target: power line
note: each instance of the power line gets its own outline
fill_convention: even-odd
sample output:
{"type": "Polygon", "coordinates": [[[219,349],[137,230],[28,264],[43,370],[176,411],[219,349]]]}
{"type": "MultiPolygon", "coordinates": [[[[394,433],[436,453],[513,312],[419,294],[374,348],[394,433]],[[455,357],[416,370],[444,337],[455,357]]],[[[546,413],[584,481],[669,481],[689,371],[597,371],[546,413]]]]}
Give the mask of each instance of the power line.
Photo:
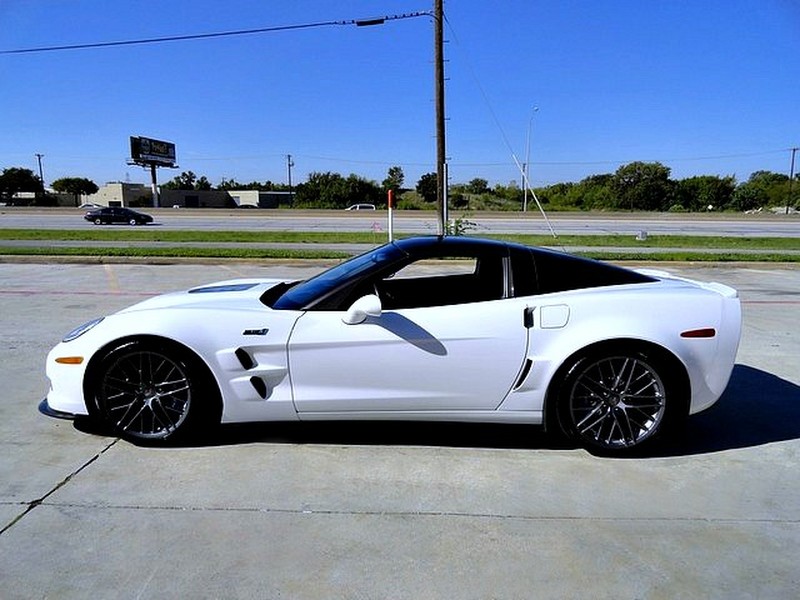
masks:
{"type": "Polygon", "coordinates": [[[431,15],[430,11],[419,11],[415,12],[362,19],[335,20],[315,22],[303,24],[286,25],[218,32],[169,36],[102,42],[96,42],[76,44],[4,50],[0,50],[0,54],[4,55],[41,53],[85,49],[98,49],[103,48],[198,40],[282,32],[336,26],[366,26],[382,24],[387,21],[401,20],[431,15]]]}

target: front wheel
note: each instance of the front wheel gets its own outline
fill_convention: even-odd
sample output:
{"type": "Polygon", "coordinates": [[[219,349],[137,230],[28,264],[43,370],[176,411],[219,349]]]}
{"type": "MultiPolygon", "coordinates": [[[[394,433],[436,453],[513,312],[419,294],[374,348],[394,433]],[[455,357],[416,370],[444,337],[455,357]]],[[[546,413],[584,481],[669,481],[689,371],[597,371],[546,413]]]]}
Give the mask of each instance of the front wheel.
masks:
{"type": "Polygon", "coordinates": [[[129,224],[132,226],[136,226],[138,223],[136,219],[134,218],[132,218],[129,220],[129,224]]]}
{"type": "Polygon", "coordinates": [[[109,352],[100,365],[95,392],[95,406],[100,418],[120,436],[135,442],[160,442],[182,438],[198,429],[203,421],[209,421],[216,399],[209,392],[208,378],[192,356],[188,352],[173,346],[135,341],[120,345],[109,352]]]}
{"type": "Polygon", "coordinates": [[[99,218],[95,218],[94,220],[94,224],[96,225],[100,225],[102,224],[102,220],[99,218]]]}
{"type": "Polygon", "coordinates": [[[670,380],[670,372],[664,362],[643,352],[615,350],[605,355],[597,353],[578,358],[568,371],[559,396],[559,417],[563,429],[580,443],[606,451],[624,451],[637,448],[656,437],[679,410],[678,388],[670,380]]]}

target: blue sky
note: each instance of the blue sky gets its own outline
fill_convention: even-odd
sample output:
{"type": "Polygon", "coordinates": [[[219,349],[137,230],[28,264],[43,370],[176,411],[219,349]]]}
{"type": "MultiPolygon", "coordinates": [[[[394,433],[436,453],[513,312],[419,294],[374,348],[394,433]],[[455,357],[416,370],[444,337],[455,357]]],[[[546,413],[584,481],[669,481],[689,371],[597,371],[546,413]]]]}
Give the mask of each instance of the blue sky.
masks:
{"type": "MultiPolygon", "coordinates": [[[[465,182],[477,176],[502,184],[521,179],[513,157],[523,162],[530,127],[531,182],[537,186],[609,172],[632,160],[660,161],[671,168],[673,179],[702,174],[733,175],[741,182],[757,169],[788,173],[791,146],[800,146],[800,2],[793,0],[565,0],[485,1],[445,0],[447,151],[452,182],[465,182]]],[[[148,172],[127,164],[129,135],[141,135],[175,142],[179,166],[218,183],[223,179],[287,182],[286,154],[293,155],[295,184],[314,171],[352,172],[380,182],[391,165],[401,165],[412,187],[423,173],[435,171],[435,142],[432,22],[427,15],[371,27],[342,26],[152,45],[0,56],[0,168],[16,166],[37,170],[36,153],[43,154],[45,181],[68,176],[88,177],[100,184],[110,181],[148,182],[148,172]]],[[[135,39],[353,19],[432,10],[432,0],[295,0],[291,2],[180,0],[153,3],[109,0],[0,0],[0,50],[135,39]]],[[[161,168],[158,179],[165,182],[180,172],[161,168]]]]}

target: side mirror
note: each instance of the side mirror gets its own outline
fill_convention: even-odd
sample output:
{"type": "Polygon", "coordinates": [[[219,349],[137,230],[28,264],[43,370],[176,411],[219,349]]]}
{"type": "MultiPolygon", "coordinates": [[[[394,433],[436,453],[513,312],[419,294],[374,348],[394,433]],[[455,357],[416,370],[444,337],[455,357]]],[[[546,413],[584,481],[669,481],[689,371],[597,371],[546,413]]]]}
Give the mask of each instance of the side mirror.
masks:
{"type": "Polygon", "coordinates": [[[370,294],[362,297],[354,302],[346,312],[342,319],[344,323],[350,325],[359,324],[365,321],[367,317],[380,317],[382,310],[381,302],[377,295],[370,294]]]}

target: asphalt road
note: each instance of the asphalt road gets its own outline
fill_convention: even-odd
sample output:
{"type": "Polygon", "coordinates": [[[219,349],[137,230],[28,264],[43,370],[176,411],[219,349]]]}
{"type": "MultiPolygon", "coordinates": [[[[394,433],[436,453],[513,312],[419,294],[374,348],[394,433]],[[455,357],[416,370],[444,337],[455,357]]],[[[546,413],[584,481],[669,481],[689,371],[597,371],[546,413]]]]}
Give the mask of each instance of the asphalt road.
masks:
{"type": "Polygon", "coordinates": [[[70,422],[47,419],[35,410],[47,387],[43,370],[45,353],[73,326],[156,293],[237,276],[306,277],[321,265],[266,265],[230,263],[174,266],[0,263],[0,324],[3,400],[0,404],[0,576],[3,598],[462,598],[793,598],[800,588],[800,496],[797,492],[800,455],[800,340],[800,274],[792,266],[669,266],[684,275],[721,281],[741,290],[745,332],[729,390],[715,407],[691,419],[685,434],[646,458],[608,459],[555,443],[535,428],[511,426],[372,424],[263,425],[227,428],[220,437],[201,447],[148,449],[76,429],[70,422]]]}
{"type": "MultiPolygon", "coordinates": [[[[558,235],[583,234],[610,234],[637,235],[644,230],[647,234],[782,237],[800,236],[800,215],[726,215],[636,214],[622,213],[606,215],[565,213],[548,214],[549,223],[537,212],[521,213],[473,213],[467,218],[478,226],[474,233],[509,233],[550,234],[550,225],[558,235]]],[[[152,209],[143,211],[154,216],[155,224],[146,226],[174,230],[320,231],[372,231],[385,232],[388,228],[388,211],[365,212],[266,210],[152,209]]],[[[95,226],[81,219],[85,211],[78,209],[28,209],[4,206],[0,211],[0,228],[87,229],[95,226]]],[[[436,214],[432,211],[396,211],[394,227],[398,233],[435,234],[437,230],[436,214]]]]}

